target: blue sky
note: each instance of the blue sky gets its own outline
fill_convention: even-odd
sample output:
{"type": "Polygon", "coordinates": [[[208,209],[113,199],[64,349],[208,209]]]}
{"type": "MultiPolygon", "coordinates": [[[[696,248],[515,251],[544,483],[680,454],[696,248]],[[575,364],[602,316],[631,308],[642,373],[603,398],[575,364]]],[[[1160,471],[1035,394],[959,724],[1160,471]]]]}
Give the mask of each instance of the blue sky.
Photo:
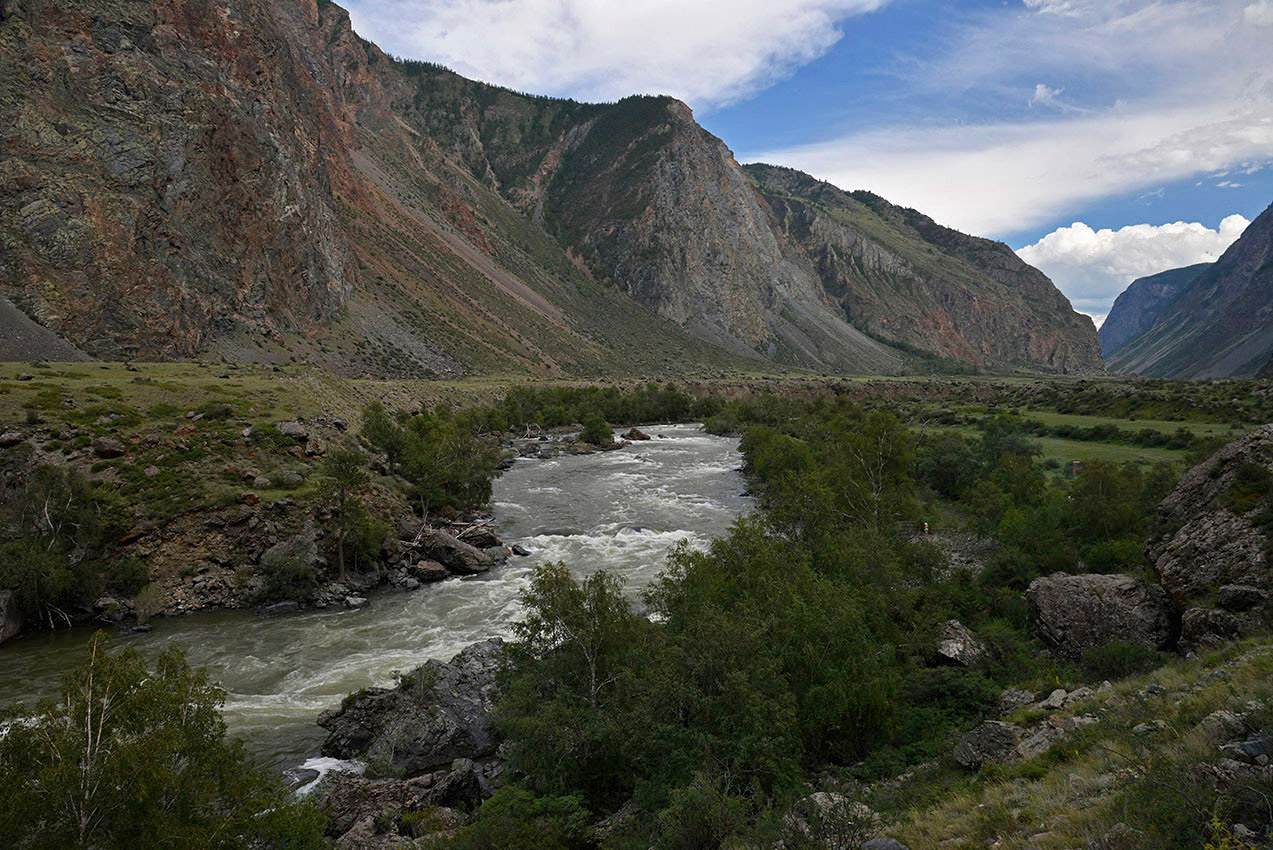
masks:
{"type": "Polygon", "coordinates": [[[1132,277],[1216,257],[1273,197],[1273,0],[675,0],[349,0],[356,30],[395,54],[436,60],[469,76],[541,93],[604,101],[637,92],[673,94],[691,104],[700,122],[727,142],[741,161],[770,161],[799,168],[848,189],[867,188],[961,230],[1004,240],[1049,274],[1079,308],[1099,318],[1132,277]]]}

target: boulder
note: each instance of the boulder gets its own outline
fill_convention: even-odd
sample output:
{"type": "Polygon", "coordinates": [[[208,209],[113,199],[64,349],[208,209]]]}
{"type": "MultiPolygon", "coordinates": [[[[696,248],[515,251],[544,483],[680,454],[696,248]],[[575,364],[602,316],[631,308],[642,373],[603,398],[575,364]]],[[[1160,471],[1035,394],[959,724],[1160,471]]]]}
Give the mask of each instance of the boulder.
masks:
{"type": "Polygon", "coordinates": [[[319,567],[324,564],[318,545],[319,532],[317,526],[312,522],[306,522],[294,535],[277,543],[265,550],[260,559],[262,563],[272,562],[295,561],[307,566],[319,567]]]}
{"type": "Polygon", "coordinates": [[[1127,575],[1073,575],[1059,573],[1033,580],[1025,594],[1031,620],[1041,638],[1059,655],[1077,659],[1086,650],[1117,641],[1158,649],[1170,647],[1174,637],[1172,619],[1166,596],[1161,589],[1127,575]]]}
{"type": "Polygon", "coordinates": [[[94,454],[98,457],[104,459],[112,459],[122,457],[126,452],[124,445],[118,440],[107,437],[101,437],[93,442],[92,447],[94,454]]]}
{"type": "Polygon", "coordinates": [[[305,426],[299,422],[295,421],[285,421],[277,424],[277,430],[283,435],[300,441],[304,441],[308,439],[308,432],[305,426]]]}
{"type": "Polygon", "coordinates": [[[410,575],[421,582],[428,583],[444,580],[451,574],[442,564],[431,560],[420,560],[414,566],[409,568],[410,575]]]}
{"type": "Polygon", "coordinates": [[[946,623],[937,647],[936,654],[940,662],[957,666],[968,667],[976,665],[985,658],[986,648],[974,635],[971,631],[957,620],[951,620],[946,623]]]}
{"type": "Polygon", "coordinates": [[[1022,734],[1020,728],[1013,724],[1001,721],[986,721],[962,736],[953,750],[952,755],[956,762],[967,769],[976,770],[985,764],[1005,761],[1011,758],[1022,734]]]}
{"type": "Polygon", "coordinates": [[[444,532],[434,530],[426,539],[425,548],[430,557],[443,565],[454,574],[467,575],[485,572],[495,564],[494,559],[483,551],[444,532]]]}
{"type": "MultiPolygon", "coordinates": [[[[1273,425],[1262,426],[1234,441],[1184,475],[1176,489],[1160,504],[1155,531],[1146,546],[1146,553],[1176,611],[1221,607],[1231,611],[1263,609],[1258,592],[1273,592],[1273,565],[1269,558],[1271,542],[1258,518],[1273,508],[1273,493],[1248,492],[1250,485],[1242,480],[1252,467],[1273,471],[1273,425]],[[1220,594],[1216,588],[1235,588],[1220,594]]],[[[1192,619],[1195,630],[1183,642],[1192,646],[1208,636],[1195,629],[1213,623],[1223,630],[1212,635],[1216,641],[1234,636],[1226,630],[1235,623],[1229,618],[1207,619],[1195,614],[1192,619]]],[[[1241,633],[1260,626],[1259,617],[1236,623],[1241,633]]]]}
{"type": "Polygon", "coordinates": [[[499,538],[489,529],[481,527],[475,527],[461,534],[457,539],[470,545],[483,550],[495,547],[499,547],[503,545],[499,538]]]}
{"type": "Polygon", "coordinates": [[[1024,706],[1034,704],[1036,696],[1034,692],[1010,687],[1001,692],[996,708],[997,716],[1005,716],[1024,706]]]}
{"type": "Polygon", "coordinates": [[[21,629],[23,621],[15,593],[4,589],[0,594],[0,643],[7,641],[18,634],[21,629]]]}
{"type": "Polygon", "coordinates": [[[498,743],[491,725],[491,714],[497,693],[496,675],[504,663],[505,651],[502,640],[493,639],[467,647],[446,664],[432,659],[405,676],[396,689],[370,688],[347,697],[339,707],[322,712],[317,723],[330,732],[322,748],[325,755],[341,758],[360,757],[377,771],[412,777],[448,766],[456,759],[478,759],[494,754],[498,743]]]}
{"type": "Polygon", "coordinates": [[[1268,604],[1269,594],[1267,590],[1249,585],[1225,585],[1218,588],[1216,600],[1219,607],[1231,612],[1241,612],[1263,608],[1268,604]]]}
{"type": "Polygon", "coordinates": [[[20,433],[14,432],[7,432],[0,435],[0,448],[10,448],[18,445],[23,442],[23,437],[20,433]]]}
{"type": "Polygon", "coordinates": [[[642,432],[637,427],[632,427],[629,431],[622,435],[621,434],[622,439],[634,441],[646,441],[652,439],[648,435],[642,432]]]}

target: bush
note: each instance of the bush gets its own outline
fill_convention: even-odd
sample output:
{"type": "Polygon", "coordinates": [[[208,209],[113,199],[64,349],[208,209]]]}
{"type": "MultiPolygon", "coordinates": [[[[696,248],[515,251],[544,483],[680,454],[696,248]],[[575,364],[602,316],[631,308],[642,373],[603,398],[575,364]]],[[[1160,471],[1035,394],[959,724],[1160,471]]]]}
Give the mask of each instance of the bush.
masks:
{"type": "Polygon", "coordinates": [[[266,770],[251,762],[238,742],[228,739],[218,710],[225,695],[202,671],[191,670],[178,650],[164,651],[151,671],[131,647],[111,654],[101,633],[91,639],[85,664],[65,676],[60,700],[44,702],[35,713],[21,705],[5,713],[24,722],[9,724],[0,739],[0,832],[11,850],[88,850],[145,847],[157,850],[244,850],[318,850],[325,847],[323,818],[314,809],[295,803],[266,770]]]}
{"type": "Polygon", "coordinates": [[[593,412],[583,419],[583,428],[580,434],[580,441],[598,446],[609,445],[613,440],[613,433],[610,427],[599,413],[593,412]]]}
{"type": "Polygon", "coordinates": [[[1148,672],[1165,663],[1166,658],[1164,654],[1143,645],[1116,641],[1088,649],[1082,655],[1081,664],[1085,671],[1093,678],[1115,680],[1148,672]]]}
{"type": "Polygon", "coordinates": [[[318,576],[313,566],[306,563],[299,557],[288,555],[267,555],[260,564],[259,573],[264,581],[262,593],[264,600],[284,599],[309,600],[319,588],[318,576]]]}
{"type": "Polygon", "coordinates": [[[430,846],[442,850],[585,850],[593,846],[589,814],[578,798],[571,796],[536,796],[532,792],[516,786],[508,786],[501,789],[478,809],[471,824],[463,828],[452,838],[442,840],[430,846]]]}

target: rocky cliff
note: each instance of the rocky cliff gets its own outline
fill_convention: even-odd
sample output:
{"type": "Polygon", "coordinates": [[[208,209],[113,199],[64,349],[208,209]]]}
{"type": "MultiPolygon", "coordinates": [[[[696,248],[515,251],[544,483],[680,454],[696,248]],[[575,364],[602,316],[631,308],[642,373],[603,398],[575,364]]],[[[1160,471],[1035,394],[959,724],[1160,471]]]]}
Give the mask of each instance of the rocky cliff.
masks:
{"type": "Polygon", "coordinates": [[[969,238],[878,200],[855,202],[873,214],[871,233],[854,232],[826,186],[819,220],[797,221],[815,205],[794,195],[811,180],[801,175],[782,184],[740,168],[725,145],[698,126],[686,105],[667,98],[632,98],[605,106],[528,96],[464,79],[434,64],[394,61],[352,32],[346,12],[324,0],[3,0],[0,17],[0,293],[50,330],[97,356],[182,357],[211,352],[235,360],[311,360],[342,371],[381,374],[680,372],[774,363],[853,372],[898,372],[919,353],[986,366],[1076,372],[1099,370],[1094,335],[1047,280],[997,244],[969,238]],[[888,273],[850,273],[870,256],[888,273]],[[856,238],[862,251],[843,253],[856,238]]]}
{"type": "Polygon", "coordinates": [[[1214,263],[1184,288],[1148,331],[1119,348],[1108,360],[1109,369],[1117,372],[1164,378],[1254,377],[1273,356],[1273,205],[1247,227],[1242,236],[1214,263]]]}
{"type": "Polygon", "coordinates": [[[1099,331],[1099,337],[1102,355],[1108,357],[1124,345],[1152,328],[1164,310],[1168,308],[1179,293],[1211,266],[1209,262],[1163,272],[1136,279],[1117,297],[1099,331]]]}
{"type": "Polygon", "coordinates": [[[942,358],[998,368],[1040,368],[1063,373],[1100,373],[1103,369],[1091,319],[1077,312],[1044,274],[1020,260],[1006,244],[973,237],[942,226],[920,213],[891,204],[868,192],[847,192],[792,169],[753,164],[746,169],[773,212],[782,238],[797,247],[825,290],[853,324],[877,340],[942,358]]]}

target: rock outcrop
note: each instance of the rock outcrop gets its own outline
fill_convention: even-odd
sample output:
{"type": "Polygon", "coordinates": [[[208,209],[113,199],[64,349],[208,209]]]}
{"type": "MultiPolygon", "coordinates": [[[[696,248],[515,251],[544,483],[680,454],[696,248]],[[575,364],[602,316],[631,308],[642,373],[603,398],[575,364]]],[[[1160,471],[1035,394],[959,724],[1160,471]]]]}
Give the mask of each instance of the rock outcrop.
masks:
{"type": "Polygon", "coordinates": [[[1113,642],[1129,643],[1152,649],[1163,649],[1171,644],[1175,636],[1166,594],[1159,588],[1129,576],[1092,574],[1081,575],[1057,574],[1033,580],[1025,593],[1031,619],[1040,636],[1055,653],[1068,658],[1080,658],[1085,651],[1113,642]]]}
{"type": "Polygon", "coordinates": [[[1273,579],[1269,517],[1273,515],[1273,425],[1263,426],[1222,448],[1212,457],[1190,470],[1159,507],[1156,530],[1145,550],[1173,606],[1182,614],[1182,639],[1191,646],[1208,640],[1209,635],[1223,640],[1256,629],[1266,622],[1273,579]]]}
{"type": "Polygon", "coordinates": [[[1212,264],[1181,290],[1148,331],[1123,345],[1107,359],[1111,371],[1161,378],[1194,378],[1253,377],[1259,373],[1273,357],[1273,204],[1249,225],[1243,234],[1212,264]]]}
{"type": "Polygon", "coordinates": [[[324,754],[341,758],[361,757],[377,772],[413,777],[447,766],[457,759],[479,759],[493,755],[498,744],[491,726],[491,713],[497,693],[496,676],[505,658],[502,640],[493,639],[468,647],[446,663],[431,660],[405,676],[397,688],[370,688],[351,695],[338,707],[322,712],[317,723],[330,732],[322,747],[324,754]]]}
{"type": "Polygon", "coordinates": [[[939,662],[966,667],[973,667],[985,659],[987,649],[966,626],[956,620],[950,620],[944,627],[936,651],[939,662]]]}
{"type": "Polygon", "coordinates": [[[1195,280],[1201,273],[1210,267],[1210,262],[1166,271],[1136,279],[1116,298],[1098,332],[1102,355],[1108,357],[1124,345],[1152,328],[1162,313],[1182,290],[1195,280]]]}

